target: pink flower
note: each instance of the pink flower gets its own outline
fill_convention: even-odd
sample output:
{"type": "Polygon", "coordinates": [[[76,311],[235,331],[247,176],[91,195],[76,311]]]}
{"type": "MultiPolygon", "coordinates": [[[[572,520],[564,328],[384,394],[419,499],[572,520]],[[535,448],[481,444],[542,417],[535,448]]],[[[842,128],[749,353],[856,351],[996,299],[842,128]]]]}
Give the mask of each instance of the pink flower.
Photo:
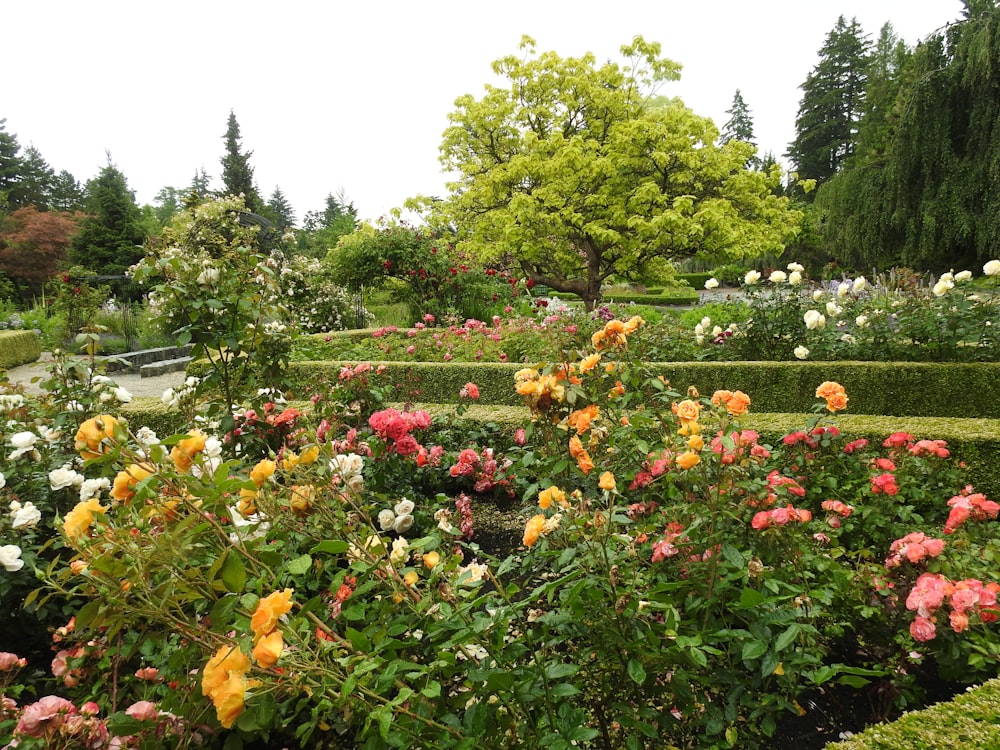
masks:
{"type": "Polygon", "coordinates": [[[967,613],[963,611],[953,610],[949,615],[949,622],[954,632],[959,633],[963,632],[968,628],[969,620],[967,613]]]}
{"type": "Polygon", "coordinates": [[[418,452],[420,448],[420,445],[412,435],[407,434],[403,436],[395,442],[395,452],[402,456],[407,456],[418,452]]]}
{"type": "Polygon", "coordinates": [[[915,440],[914,436],[905,432],[895,432],[883,441],[883,447],[900,448],[908,448],[915,440]]]}
{"type": "Polygon", "coordinates": [[[156,680],[158,676],[158,669],[154,667],[145,667],[136,671],[135,675],[138,679],[150,681],[156,680]]]}
{"type": "Polygon", "coordinates": [[[916,640],[922,642],[926,642],[932,640],[935,636],[935,626],[932,620],[921,616],[917,616],[910,625],[910,632],[912,637],[916,640]]]}
{"type": "Polygon", "coordinates": [[[843,452],[846,454],[852,454],[856,451],[864,449],[868,444],[868,440],[863,438],[861,439],[855,440],[848,443],[843,447],[843,452]]]}
{"type": "Polygon", "coordinates": [[[59,727],[64,721],[66,717],[76,713],[76,707],[69,701],[58,696],[46,696],[35,702],[25,707],[15,729],[15,733],[37,738],[45,735],[50,728],[54,729],[59,727]]]}
{"type": "Polygon", "coordinates": [[[125,712],[128,716],[140,721],[152,720],[157,718],[160,713],[155,704],[149,701],[138,701],[127,708],[125,712]]]}
{"type": "Polygon", "coordinates": [[[392,439],[396,441],[400,440],[409,433],[411,426],[409,421],[397,414],[389,419],[385,429],[386,434],[392,439]]]}
{"type": "Polygon", "coordinates": [[[514,437],[514,441],[516,445],[520,446],[524,446],[527,442],[526,433],[525,429],[519,427],[515,432],[514,437]]]}
{"type": "Polygon", "coordinates": [[[0,672],[4,671],[8,671],[26,666],[27,662],[25,658],[19,657],[15,654],[10,652],[0,652],[0,672]]]}
{"type": "Polygon", "coordinates": [[[480,392],[478,387],[474,382],[469,382],[464,385],[460,391],[460,397],[465,398],[469,398],[473,400],[478,400],[480,396],[480,392]]]}

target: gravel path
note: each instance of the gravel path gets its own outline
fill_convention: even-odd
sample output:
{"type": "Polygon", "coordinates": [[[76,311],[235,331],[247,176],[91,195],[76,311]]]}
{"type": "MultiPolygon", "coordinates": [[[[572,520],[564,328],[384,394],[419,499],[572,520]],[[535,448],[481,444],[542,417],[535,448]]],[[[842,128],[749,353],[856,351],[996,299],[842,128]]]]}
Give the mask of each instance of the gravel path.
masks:
{"type": "MultiPolygon", "coordinates": [[[[110,377],[120,386],[126,389],[135,397],[154,397],[159,398],[166,389],[183,385],[185,372],[176,372],[162,375],[144,378],[137,374],[111,373],[110,377]]],[[[6,374],[9,382],[23,384],[29,393],[37,393],[41,391],[38,383],[47,378],[51,360],[47,353],[43,353],[41,358],[38,362],[9,369],[6,374]],[[38,382],[31,381],[38,377],[38,382]]]]}

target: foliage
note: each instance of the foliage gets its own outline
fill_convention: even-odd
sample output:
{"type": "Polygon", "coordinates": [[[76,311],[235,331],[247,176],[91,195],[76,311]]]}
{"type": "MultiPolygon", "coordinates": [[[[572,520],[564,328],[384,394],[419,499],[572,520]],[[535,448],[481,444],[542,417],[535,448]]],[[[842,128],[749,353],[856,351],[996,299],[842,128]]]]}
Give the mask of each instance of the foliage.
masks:
{"type": "Polygon", "coordinates": [[[332,193],[328,193],[323,211],[308,211],[303,220],[302,229],[298,231],[298,252],[322,259],[337,245],[340,238],[357,230],[357,210],[341,190],[336,196],[332,193]]]}
{"type": "Polygon", "coordinates": [[[33,298],[40,297],[45,285],[65,263],[67,252],[82,216],[54,211],[40,211],[31,206],[16,210],[0,222],[0,271],[17,284],[22,303],[29,303],[33,298]]]}
{"type": "Polygon", "coordinates": [[[146,238],[142,223],[142,216],[124,175],[111,162],[107,163],[98,176],[87,183],[87,217],[81,222],[70,247],[69,259],[72,264],[84,267],[98,274],[121,276],[143,256],[142,246],[146,238]]]}
{"type": "Polygon", "coordinates": [[[211,368],[201,387],[220,389],[226,403],[222,419],[230,421],[232,408],[249,389],[280,381],[280,372],[286,359],[294,329],[288,327],[287,311],[280,294],[279,263],[263,254],[259,247],[260,226],[241,222],[246,210],[243,199],[230,196],[211,200],[190,207],[165,228],[157,242],[150,245],[145,259],[135,268],[135,279],[141,283],[152,283],[149,307],[179,344],[193,343],[192,356],[206,358],[211,368]]]}
{"type": "Polygon", "coordinates": [[[221,158],[222,170],[221,176],[226,194],[232,196],[243,196],[246,206],[251,212],[258,213],[265,207],[254,182],[254,171],[249,161],[252,151],[243,152],[240,126],[232,109],[227,122],[227,130],[223,137],[225,144],[225,155],[221,158]]]}
{"type": "Polygon", "coordinates": [[[295,212],[287,198],[278,186],[276,186],[265,207],[264,212],[275,225],[280,232],[295,226],[295,212]]]}
{"type": "Polygon", "coordinates": [[[317,259],[295,254],[286,259],[272,255],[279,265],[279,282],[281,299],[288,306],[291,317],[301,333],[320,333],[355,327],[365,327],[372,322],[371,314],[361,306],[358,298],[333,282],[331,271],[317,259]]]}
{"type": "Polygon", "coordinates": [[[658,85],[678,78],[679,65],[660,56],[660,45],[638,38],[622,48],[626,66],[609,62],[597,68],[593,55],[563,59],[551,51],[536,56],[534,42],[525,36],[520,47],[526,56],[508,56],[493,63],[494,72],[508,81],[506,87],[490,85],[481,100],[467,94],[458,99],[440,150],[443,166],[460,174],[447,201],[431,203],[434,224],[456,228],[459,248],[486,259],[508,255],[518,263],[524,276],[557,291],[577,293],[591,308],[600,297],[600,287],[608,277],[635,278],[659,258],[682,258],[702,251],[733,258],[752,257],[768,251],[778,252],[795,231],[798,214],[770,190],[779,182],[779,173],[748,172],[743,166],[753,153],[752,145],[735,140],[719,146],[717,130],[710,120],[696,116],[678,100],[650,97],[658,85]]]}

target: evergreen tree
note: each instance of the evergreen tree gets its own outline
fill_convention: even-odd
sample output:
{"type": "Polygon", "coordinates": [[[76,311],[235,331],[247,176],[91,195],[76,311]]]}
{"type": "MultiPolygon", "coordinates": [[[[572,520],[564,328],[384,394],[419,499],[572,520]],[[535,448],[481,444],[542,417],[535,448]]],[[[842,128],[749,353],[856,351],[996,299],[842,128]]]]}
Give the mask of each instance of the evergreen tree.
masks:
{"type": "Polygon", "coordinates": [[[341,189],[336,195],[330,193],[326,196],[324,209],[320,211],[308,211],[304,217],[302,230],[298,235],[298,253],[319,258],[325,257],[331,248],[335,247],[341,236],[349,234],[357,229],[357,210],[341,189]]]}
{"type": "Polygon", "coordinates": [[[143,246],[146,238],[142,225],[142,214],[128,185],[125,176],[112,163],[109,156],[108,165],[101,170],[98,176],[87,183],[87,217],[81,224],[70,249],[69,258],[72,263],[88,268],[101,275],[121,275],[144,256],[143,246]]]}
{"type": "Polygon", "coordinates": [[[53,210],[68,212],[84,211],[86,198],[84,188],[74,176],[66,170],[62,170],[53,179],[49,203],[53,210]]]}
{"type": "Polygon", "coordinates": [[[158,191],[154,198],[153,215],[160,227],[166,226],[172,219],[175,215],[183,209],[183,192],[172,186],[165,186],[158,191]]]}
{"type": "Polygon", "coordinates": [[[243,195],[247,206],[252,212],[259,213],[264,206],[259,194],[255,186],[253,177],[254,171],[249,162],[252,151],[242,152],[240,126],[232,110],[229,116],[227,130],[223,137],[226,145],[226,151],[221,160],[222,166],[222,177],[225,193],[232,195],[243,195]]]}
{"type": "Polygon", "coordinates": [[[0,119],[0,211],[6,211],[11,210],[8,202],[10,193],[19,179],[21,167],[19,155],[20,146],[15,135],[6,132],[5,119],[0,119]]]}
{"type": "Polygon", "coordinates": [[[188,189],[188,193],[196,197],[199,202],[205,200],[211,194],[210,185],[210,179],[203,166],[196,171],[188,189]]]}
{"type": "Polygon", "coordinates": [[[11,210],[29,206],[34,206],[40,210],[45,210],[49,208],[55,181],[55,172],[42,156],[40,152],[32,145],[27,148],[19,161],[19,173],[17,181],[9,190],[7,195],[8,205],[11,210]]]}
{"type": "Polygon", "coordinates": [[[855,18],[848,22],[840,15],[834,28],[828,35],[819,53],[819,61],[800,88],[803,92],[796,121],[796,138],[789,146],[788,156],[795,165],[799,178],[816,180],[820,185],[832,176],[855,152],[858,123],[863,114],[871,44],[855,18]]]}
{"type": "Polygon", "coordinates": [[[268,217],[275,225],[278,229],[282,231],[295,225],[296,218],[294,210],[286,197],[279,187],[276,186],[268,202],[268,217]]]}
{"type": "MultiPolygon", "coordinates": [[[[736,89],[731,109],[726,111],[730,118],[723,127],[720,137],[720,143],[725,144],[733,140],[739,140],[755,146],[757,145],[754,139],[753,123],[750,111],[742,96],[740,89],[736,89]]],[[[755,154],[748,158],[745,166],[757,168],[760,163],[759,158],[755,154]]]]}

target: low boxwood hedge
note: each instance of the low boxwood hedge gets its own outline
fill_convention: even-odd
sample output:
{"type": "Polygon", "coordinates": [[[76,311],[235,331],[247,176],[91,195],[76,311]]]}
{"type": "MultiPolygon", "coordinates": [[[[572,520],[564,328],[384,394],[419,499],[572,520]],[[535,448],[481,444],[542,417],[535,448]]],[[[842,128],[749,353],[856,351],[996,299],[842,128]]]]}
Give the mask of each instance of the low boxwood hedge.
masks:
{"type": "MultiPolygon", "coordinates": [[[[683,393],[691,384],[707,395],[718,389],[741,390],[751,396],[753,412],[799,412],[816,402],[815,387],[829,379],[843,384],[849,394],[849,413],[900,416],[975,418],[1000,418],[1000,402],[992,386],[1000,377],[1000,363],[756,362],[654,363],[658,371],[683,393]]],[[[525,365],[502,363],[478,363],[382,362],[389,381],[395,385],[395,399],[439,403],[455,402],[464,383],[473,382],[480,386],[480,403],[518,406],[523,401],[513,388],[513,374],[525,365]]],[[[290,365],[289,380],[294,398],[304,398],[332,384],[344,362],[295,362],[290,365]]],[[[199,375],[198,364],[189,371],[199,375]]]]}
{"type": "Polygon", "coordinates": [[[41,354],[41,340],[35,331],[31,330],[0,331],[0,370],[3,370],[37,361],[41,354]]]}

